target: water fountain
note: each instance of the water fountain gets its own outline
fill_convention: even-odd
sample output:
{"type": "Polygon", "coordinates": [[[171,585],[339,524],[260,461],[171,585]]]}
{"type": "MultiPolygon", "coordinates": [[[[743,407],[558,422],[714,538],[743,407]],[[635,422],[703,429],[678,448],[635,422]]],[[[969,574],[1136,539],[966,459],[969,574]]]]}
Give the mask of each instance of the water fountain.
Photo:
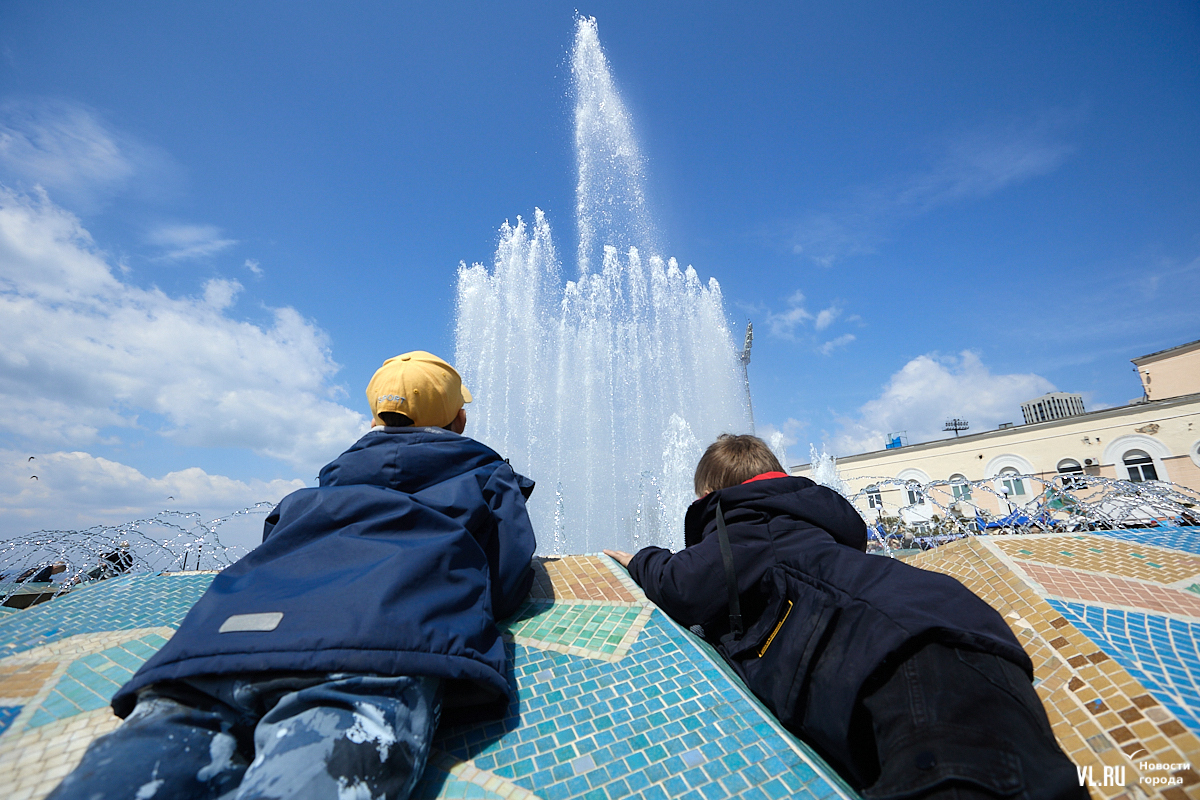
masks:
{"type": "Polygon", "coordinates": [[[750,426],[740,365],[717,281],[702,283],[695,270],[662,257],[645,200],[642,158],[599,42],[595,19],[578,19],[572,68],[576,105],[578,272],[566,285],[548,221],[539,209],[531,222],[504,223],[492,268],[462,265],[459,272],[455,363],[476,398],[470,410],[470,434],[508,456],[515,468],[540,483],[529,507],[544,553],[591,553],[604,547],[681,546],[683,513],[692,498],[691,475],[703,447],[723,432],[746,432],[750,426]]]}
{"type": "Polygon", "coordinates": [[[894,549],[927,549],[976,534],[1019,535],[1061,532],[1118,531],[1129,529],[1168,530],[1200,525],[1200,491],[1164,481],[1134,482],[1098,476],[1074,476],[1065,485],[1061,478],[1027,474],[1017,476],[1031,489],[1030,500],[1019,506],[1012,503],[994,478],[971,481],[934,480],[925,483],[889,477],[855,479],[864,487],[853,493],[837,473],[835,460],[814,450],[814,480],[842,492],[866,520],[870,531],[870,549],[892,556],[894,549]],[[919,519],[908,514],[915,507],[904,502],[907,497],[919,497],[922,508],[919,519]],[[1009,508],[1008,513],[995,514],[990,507],[1009,508]]]}
{"type": "Polygon", "coordinates": [[[264,517],[276,504],[261,502],[207,522],[196,512],[163,511],[149,517],[117,525],[99,525],[83,530],[43,530],[7,539],[0,543],[0,605],[24,607],[20,595],[40,602],[89,583],[128,573],[221,570],[248,552],[244,547],[225,545],[218,534],[223,525],[241,517],[264,517]],[[62,564],[61,570],[41,580],[47,567],[62,564]]]}

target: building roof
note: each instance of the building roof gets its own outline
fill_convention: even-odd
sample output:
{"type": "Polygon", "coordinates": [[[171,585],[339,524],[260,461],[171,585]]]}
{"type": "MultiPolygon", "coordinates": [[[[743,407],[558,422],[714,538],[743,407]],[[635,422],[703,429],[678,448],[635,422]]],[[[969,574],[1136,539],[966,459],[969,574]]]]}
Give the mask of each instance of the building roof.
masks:
{"type": "Polygon", "coordinates": [[[1169,348],[1131,359],[1131,362],[1137,366],[1141,366],[1144,362],[1161,360],[1163,358],[1175,355],[1180,355],[1193,350],[1200,349],[1200,340],[1196,340],[1191,342],[1179,345],[1169,348]]]}
{"type": "MultiPolygon", "coordinates": [[[[946,438],[890,449],[884,449],[837,457],[839,464],[848,464],[859,460],[876,457],[881,455],[890,456],[913,453],[914,451],[931,450],[946,446],[995,438],[1013,436],[1027,431],[1047,429],[1058,426],[1073,425],[1089,420],[1097,420],[1145,411],[1156,408],[1168,408],[1189,403],[1200,402],[1200,392],[1157,400],[1137,401],[1126,405],[1093,411],[1053,420],[1016,425],[1012,427],[980,432],[956,437],[946,438]]],[[[789,467],[793,470],[811,466],[808,462],[789,467]]]]}

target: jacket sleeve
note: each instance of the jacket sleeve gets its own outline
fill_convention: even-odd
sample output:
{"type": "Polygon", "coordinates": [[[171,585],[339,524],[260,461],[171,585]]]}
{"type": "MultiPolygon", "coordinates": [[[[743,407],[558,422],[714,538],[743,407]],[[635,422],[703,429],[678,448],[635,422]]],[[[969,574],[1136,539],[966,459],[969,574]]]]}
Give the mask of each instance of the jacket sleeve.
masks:
{"type": "Polygon", "coordinates": [[[536,548],[535,537],[525,504],[525,483],[531,489],[532,483],[518,475],[505,463],[494,471],[483,488],[483,494],[496,524],[493,535],[482,544],[489,563],[492,592],[492,609],[497,620],[504,619],[515,612],[527,595],[533,580],[531,561],[536,548]]]}
{"type": "MultiPolygon", "coordinates": [[[[728,614],[729,598],[724,566],[716,536],[711,537],[675,553],[656,547],[643,548],[629,562],[630,575],[642,587],[648,598],[679,623],[686,626],[705,624],[720,616],[728,614]]],[[[739,593],[747,592],[761,577],[762,569],[751,569],[755,560],[743,545],[735,539],[732,544],[739,593]]]]}

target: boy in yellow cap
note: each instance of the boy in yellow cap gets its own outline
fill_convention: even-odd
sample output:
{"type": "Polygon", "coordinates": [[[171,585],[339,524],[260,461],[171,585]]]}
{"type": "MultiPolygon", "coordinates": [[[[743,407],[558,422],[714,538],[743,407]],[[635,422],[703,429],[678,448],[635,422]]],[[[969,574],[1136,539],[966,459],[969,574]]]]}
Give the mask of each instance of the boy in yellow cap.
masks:
{"type": "Polygon", "coordinates": [[[170,640],[113,698],[113,710],[127,721],[91,745],[78,768],[52,793],[51,798],[208,797],[302,798],[407,797],[423,771],[431,739],[441,714],[501,715],[513,699],[497,620],[514,613],[530,588],[535,540],[524,502],[534,486],[489,448],[463,435],[471,396],[454,367],[431,353],[416,350],[385,361],[366,390],[376,426],[320,472],[319,486],[288,495],[267,518],[263,544],[219,575],[170,640]]]}

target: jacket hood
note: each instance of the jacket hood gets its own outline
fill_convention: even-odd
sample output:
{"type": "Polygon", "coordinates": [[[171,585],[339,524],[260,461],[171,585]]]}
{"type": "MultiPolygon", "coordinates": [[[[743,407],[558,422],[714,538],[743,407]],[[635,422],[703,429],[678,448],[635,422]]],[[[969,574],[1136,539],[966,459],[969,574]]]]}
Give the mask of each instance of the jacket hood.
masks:
{"type": "MultiPolygon", "coordinates": [[[[375,428],[363,436],[351,447],[321,470],[319,480],[320,487],[362,485],[374,485],[415,495],[501,458],[495,451],[472,438],[439,428],[423,427],[375,428]]],[[[527,499],[531,493],[535,482],[517,474],[519,488],[527,499]]]]}
{"type": "Polygon", "coordinates": [[[848,501],[835,491],[805,478],[791,476],[756,481],[712,492],[690,505],[685,518],[685,547],[694,545],[715,529],[716,507],[720,501],[727,516],[732,510],[739,515],[749,512],[771,517],[788,516],[826,531],[839,543],[864,552],[867,542],[867,527],[861,516],[848,501]]]}

